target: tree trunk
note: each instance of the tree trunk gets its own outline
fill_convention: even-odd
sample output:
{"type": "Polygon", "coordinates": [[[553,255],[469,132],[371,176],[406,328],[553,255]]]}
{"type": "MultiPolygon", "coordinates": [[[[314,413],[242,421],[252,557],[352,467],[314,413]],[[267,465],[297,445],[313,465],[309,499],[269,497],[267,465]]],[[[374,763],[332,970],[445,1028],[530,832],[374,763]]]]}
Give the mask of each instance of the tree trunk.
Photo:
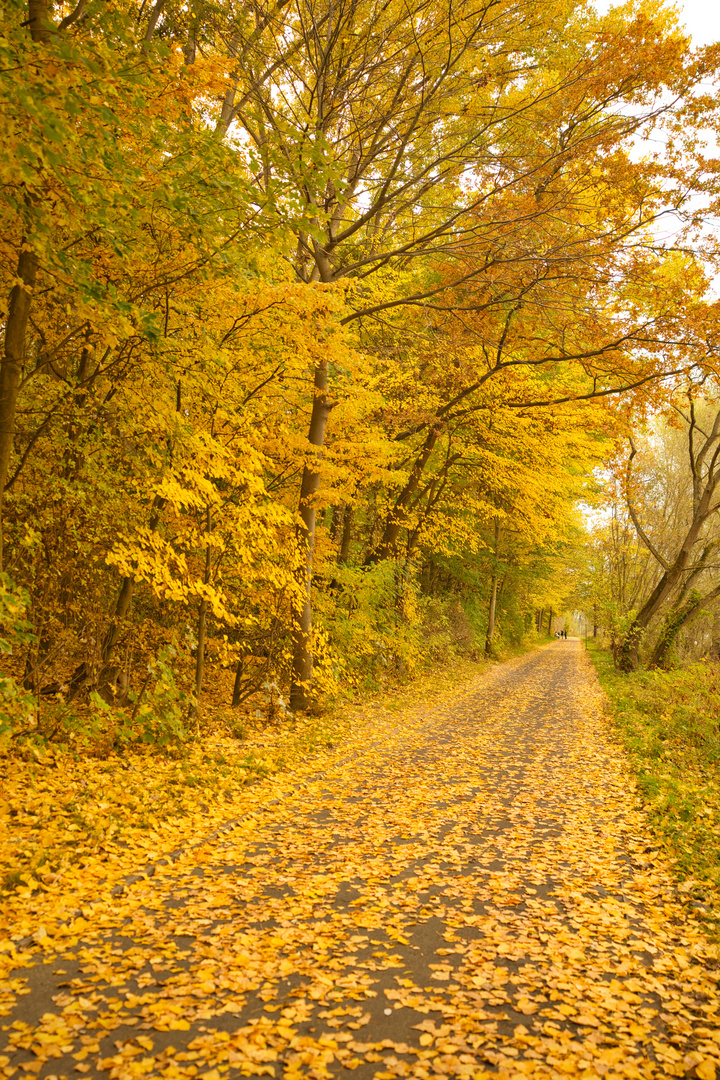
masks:
{"type": "Polygon", "coordinates": [[[366,565],[374,564],[385,558],[395,556],[398,538],[405,519],[405,512],[409,502],[417,491],[424,470],[441,433],[441,425],[429,429],[421,450],[416,459],[406,484],[397,497],[394,505],[387,518],[381,539],[375,549],[368,554],[365,560],[366,565]]]}
{"type": "Polygon", "coordinates": [[[618,652],[618,668],[626,674],[637,670],[640,662],[640,646],[643,635],[655,614],[659,611],[667,597],[677,583],[690,555],[691,549],[685,550],[685,545],[674,565],[663,574],[650,596],[632,623],[621,643],[618,652]]]}
{"type": "Polygon", "coordinates": [[[498,582],[498,577],[496,571],[491,578],[491,589],[489,606],[488,623],[485,645],[485,654],[490,657],[492,649],[492,642],[495,632],[495,620],[498,582]]]}
{"type": "MultiPolygon", "coordinates": [[[[198,615],[198,635],[196,661],[195,689],[196,707],[199,702],[202,689],[204,674],[207,616],[208,601],[204,596],[200,603],[198,615]]],[[[211,568],[211,547],[209,541],[209,535],[211,528],[211,513],[209,507],[206,512],[206,532],[208,539],[205,555],[205,565],[203,579],[205,585],[210,584],[211,568]]]]}
{"type": "MultiPolygon", "coordinates": [[[[4,353],[0,365],[0,573],[4,567],[3,498],[14,443],[16,406],[26,346],[26,333],[32,298],[31,294],[36,282],[38,263],[37,255],[23,243],[18,261],[17,274],[18,281],[11,290],[5,329],[4,353]]],[[[47,43],[50,35],[50,25],[48,15],[48,0],[28,0],[28,17],[27,22],[32,40],[37,44],[47,43]]]]}
{"type": "Polygon", "coordinates": [[[720,661],[720,612],[716,611],[714,615],[711,636],[711,641],[710,656],[713,660],[720,661]]]}
{"type": "Polygon", "coordinates": [[[331,508],[330,526],[329,530],[330,540],[335,543],[341,530],[342,523],[344,519],[344,507],[340,503],[331,508]]]}
{"type": "Polygon", "coordinates": [[[51,25],[49,20],[48,9],[48,0],[28,0],[28,24],[30,31],[32,40],[36,43],[45,43],[49,41],[51,25]]]}
{"type": "Polygon", "coordinates": [[[337,561],[344,564],[348,561],[351,541],[352,537],[352,530],[354,515],[354,507],[349,504],[345,507],[343,519],[343,528],[340,548],[337,561]]]}
{"type": "MultiPolygon", "coordinates": [[[[693,590],[682,605],[669,614],[666,618],[652,654],[650,665],[667,669],[670,651],[675,643],[682,627],[692,620],[702,609],[706,605],[713,602],[720,594],[720,585],[704,596],[700,596],[697,590],[693,590]]],[[[713,627],[714,634],[717,620],[716,615],[713,627]]]]}
{"type": "Polygon", "coordinates": [[[488,622],[485,646],[485,654],[490,657],[492,650],[492,644],[495,633],[496,609],[498,589],[498,570],[497,563],[499,544],[499,521],[497,517],[495,519],[495,532],[494,553],[493,572],[491,580],[491,587],[488,618],[488,622]]]}
{"type": "Polygon", "coordinates": [[[101,653],[101,659],[104,665],[109,661],[113,650],[119,639],[122,627],[122,621],[127,615],[132,601],[134,588],[134,578],[124,576],[118,597],[114,617],[107,630],[104,638],[101,653]]]}
{"type": "Polygon", "coordinates": [[[204,597],[200,602],[198,614],[198,632],[196,662],[195,685],[195,692],[196,704],[199,700],[203,684],[205,657],[206,626],[207,618],[207,601],[204,597]]]}
{"type": "Polygon", "coordinates": [[[0,363],[0,572],[3,568],[3,493],[8,478],[9,468],[14,443],[16,406],[25,352],[25,339],[31,304],[31,294],[37,277],[38,261],[36,255],[30,250],[23,249],[20,254],[17,271],[18,280],[11,292],[5,330],[4,354],[0,363]]]}
{"type": "MultiPolygon", "coordinates": [[[[692,421],[690,428],[690,465],[693,478],[693,520],[672,563],[664,559],[656,549],[642,528],[628,493],[627,498],[628,509],[638,535],[653,556],[661,565],[664,571],[651,594],[633,621],[618,648],[617,665],[621,671],[628,673],[636,670],[639,665],[639,655],[642,636],[673,590],[677,587],[690,560],[707,518],[714,512],[713,503],[714,493],[720,479],[720,475],[716,472],[720,450],[720,410],[716,415],[711,434],[705,437],[700,451],[696,454],[693,448],[693,434],[695,430],[694,406],[691,397],[690,404],[692,421]],[[715,445],[704,483],[700,477],[706,456],[715,445]]],[[[628,463],[628,490],[630,482],[630,469],[636,450],[631,441],[632,451],[628,463]]]]}
{"type": "Polygon", "coordinates": [[[315,449],[311,450],[303,471],[298,511],[302,524],[298,526],[296,534],[300,557],[298,580],[301,602],[295,612],[293,630],[293,658],[289,704],[292,711],[304,710],[310,707],[313,671],[313,662],[311,636],[312,624],[312,609],[311,586],[316,516],[316,498],[320,482],[320,466],[326,428],[330,410],[327,394],[328,378],[327,361],[323,360],[315,369],[313,403],[308,438],[310,445],[315,449]]]}
{"type": "Polygon", "coordinates": [[[639,663],[639,652],[642,630],[635,622],[619,644],[617,650],[616,665],[619,670],[625,673],[630,673],[638,669],[639,663]]]}
{"type": "Polygon", "coordinates": [[[65,702],[72,702],[86,685],[106,686],[111,681],[119,675],[120,669],[110,663],[113,651],[119,639],[122,628],[122,622],[127,615],[132,601],[134,585],[134,580],[130,577],[123,577],[113,618],[106,631],[101,648],[99,669],[96,669],[91,659],[84,661],[75,669],[69,683],[65,702]]]}
{"type": "Polygon", "coordinates": [[[667,669],[670,664],[670,655],[682,627],[700,608],[702,599],[694,589],[684,604],[674,610],[669,612],[665,618],[648,666],[667,669]]]}
{"type": "Polygon", "coordinates": [[[235,708],[239,706],[243,699],[243,677],[245,669],[245,657],[240,657],[237,663],[234,681],[231,706],[235,708]]]}
{"type": "Polygon", "coordinates": [[[696,516],[674,563],[665,570],[650,596],[634,620],[621,643],[618,653],[618,668],[627,674],[636,670],[639,665],[639,653],[642,636],[653,618],[678,582],[688,563],[701,528],[708,516],[706,511],[709,501],[707,489],[703,496],[700,512],[696,512],[696,516]]]}

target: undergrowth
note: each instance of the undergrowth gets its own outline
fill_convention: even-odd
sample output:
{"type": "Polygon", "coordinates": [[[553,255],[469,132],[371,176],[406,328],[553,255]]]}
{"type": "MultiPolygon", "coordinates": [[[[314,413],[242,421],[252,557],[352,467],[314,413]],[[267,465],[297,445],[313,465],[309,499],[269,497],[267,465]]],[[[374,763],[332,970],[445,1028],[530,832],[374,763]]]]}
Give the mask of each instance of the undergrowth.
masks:
{"type": "Polygon", "coordinates": [[[720,887],[720,663],[702,661],[672,671],[642,670],[627,676],[615,670],[610,653],[591,643],[588,651],[602,687],[610,700],[614,724],[628,751],[652,825],[688,889],[702,898],[701,881],[720,887]]]}

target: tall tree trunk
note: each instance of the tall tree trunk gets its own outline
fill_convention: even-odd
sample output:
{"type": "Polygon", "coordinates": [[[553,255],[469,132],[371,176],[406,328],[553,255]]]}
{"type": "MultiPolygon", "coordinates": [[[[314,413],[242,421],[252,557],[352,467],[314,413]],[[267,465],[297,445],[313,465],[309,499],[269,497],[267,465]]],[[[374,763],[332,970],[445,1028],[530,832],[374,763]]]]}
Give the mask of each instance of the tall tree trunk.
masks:
{"type": "Polygon", "coordinates": [[[69,683],[66,698],[68,703],[74,700],[79,694],[84,686],[94,684],[101,689],[110,682],[113,672],[117,678],[119,669],[110,664],[113,651],[119,639],[122,629],[122,624],[128,613],[133,598],[134,580],[130,577],[123,577],[115,608],[114,616],[107,629],[102,642],[99,667],[97,669],[91,658],[84,661],[75,669],[69,683]]]}
{"type": "Polygon", "coordinates": [[[104,665],[110,660],[112,652],[119,639],[122,627],[122,621],[126,618],[132,601],[134,588],[134,579],[130,577],[123,577],[121,586],[117,601],[113,620],[108,627],[103,642],[101,653],[101,659],[104,665]]]}
{"type": "Polygon", "coordinates": [[[237,662],[233,687],[231,706],[234,708],[239,706],[243,699],[243,678],[245,671],[245,657],[241,656],[237,662]]]}
{"type": "Polygon", "coordinates": [[[29,27],[32,40],[36,43],[44,43],[49,42],[51,26],[49,18],[48,5],[48,0],[28,0],[28,18],[27,23],[29,27]]]}
{"type": "Polygon", "coordinates": [[[304,710],[310,707],[313,672],[313,662],[311,636],[312,626],[312,605],[311,586],[316,517],[316,498],[320,483],[320,468],[326,428],[331,406],[327,396],[328,380],[327,360],[323,360],[315,369],[314,380],[314,396],[308,438],[312,449],[304,467],[298,509],[302,524],[298,526],[296,534],[300,555],[299,578],[298,582],[302,599],[299,608],[295,611],[293,630],[293,659],[289,705],[291,710],[304,710]]]}
{"type": "Polygon", "coordinates": [[[653,617],[657,613],[672,590],[677,584],[693,549],[688,545],[684,545],[683,550],[672,567],[665,571],[648,599],[630,626],[619,647],[617,667],[626,674],[637,670],[640,662],[640,646],[643,636],[653,617]]]}
{"type": "Polygon", "coordinates": [[[713,624],[711,634],[711,645],[709,655],[713,660],[720,661],[720,612],[716,611],[713,618],[713,624]]]}
{"type": "MultiPolygon", "coordinates": [[[[31,304],[31,294],[36,282],[38,266],[38,258],[32,249],[23,242],[18,260],[17,275],[18,280],[11,291],[5,328],[4,352],[0,364],[0,573],[4,567],[4,533],[3,529],[4,491],[7,480],[14,442],[16,407],[26,345],[26,334],[31,304]]],[[[51,27],[48,12],[48,0],[28,0],[28,16],[27,23],[33,43],[44,44],[49,40],[51,27]]]]}
{"type": "Polygon", "coordinates": [[[344,518],[344,508],[341,504],[337,504],[331,507],[330,527],[329,530],[330,540],[334,543],[336,542],[341,529],[344,518]]]}
{"type": "Polygon", "coordinates": [[[394,505],[388,515],[380,542],[366,557],[365,564],[372,565],[384,558],[391,557],[396,554],[398,538],[405,519],[405,512],[410,501],[417,491],[423,473],[443,428],[439,425],[429,430],[405,485],[397,497],[394,505]]]}
{"type": "Polygon", "coordinates": [[[671,664],[671,652],[676,642],[683,625],[699,610],[703,599],[694,589],[688,598],[678,607],[668,613],[665,618],[649,662],[649,667],[659,667],[665,669],[671,664]]]}
{"type": "MultiPolygon", "coordinates": [[[[716,414],[710,435],[704,436],[700,450],[695,452],[693,438],[696,431],[694,404],[690,395],[690,413],[691,417],[689,445],[690,468],[693,479],[693,517],[689,528],[673,561],[666,560],[657,550],[641,526],[630,497],[630,469],[637,450],[631,440],[632,451],[628,463],[628,479],[627,506],[638,536],[664,570],[652,592],[634,619],[618,648],[616,662],[619,669],[627,673],[635,671],[639,665],[641,639],[655,615],[660,611],[668,597],[679,584],[692,556],[706,521],[715,510],[713,503],[715,490],[720,480],[718,469],[720,453],[720,409],[716,414]],[[706,465],[706,457],[712,450],[712,457],[706,465]],[[701,474],[704,466],[707,470],[704,481],[701,474]]],[[[706,546],[705,554],[712,549],[706,546]]]]}
{"type": "MultiPolygon", "coordinates": [[[[708,604],[712,603],[720,594],[720,585],[702,597],[697,590],[692,590],[684,602],[673,611],[669,613],[665,620],[654,649],[650,661],[650,666],[665,668],[669,665],[670,652],[676,641],[681,629],[689,622],[708,604]]],[[[712,628],[715,633],[715,620],[712,628]]]]}
{"type": "Polygon", "coordinates": [[[352,531],[354,515],[354,507],[349,503],[345,508],[343,519],[343,528],[340,548],[337,561],[344,564],[348,561],[352,536],[352,531]]]}
{"type": "Polygon", "coordinates": [[[491,579],[491,588],[489,605],[488,622],[486,638],[484,651],[487,656],[490,656],[492,651],[492,643],[495,633],[495,623],[498,581],[498,577],[497,572],[494,572],[491,579]]]}
{"type": "Polygon", "coordinates": [[[497,563],[499,544],[499,535],[500,529],[498,517],[496,515],[495,523],[494,558],[489,607],[487,631],[485,645],[485,653],[487,656],[491,655],[492,649],[492,644],[495,633],[496,609],[498,589],[498,568],[497,563]]]}
{"type": "Polygon", "coordinates": [[[4,352],[0,365],[0,572],[3,568],[3,493],[8,477],[10,462],[14,443],[16,408],[26,344],[26,333],[31,304],[31,293],[36,281],[38,262],[36,255],[30,249],[23,249],[19,256],[17,272],[18,281],[11,291],[5,329],[4,352]]]}
{"type": "MultiPolygon", "coordinates": [[[[199,701],[204,677],[207,616],[208,601],[204,596],[199,604],[198,621],[197,646],[195,682],[195,691],[196,705],[199,701]]],[[[211,527],[211,512],[209,507],[206,512],[206,526],[207,544],[205,554],[205,563],[203,581],[206,586],[210,583],[211,571],[211,549],[209,538],[211,527]]]]}

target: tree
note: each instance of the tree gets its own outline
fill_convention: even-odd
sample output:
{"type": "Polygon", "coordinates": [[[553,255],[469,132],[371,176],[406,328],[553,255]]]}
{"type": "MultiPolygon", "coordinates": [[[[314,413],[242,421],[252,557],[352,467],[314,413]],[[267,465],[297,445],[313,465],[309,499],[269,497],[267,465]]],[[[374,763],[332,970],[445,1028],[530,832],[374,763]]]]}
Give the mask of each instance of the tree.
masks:
{"type": "MultiPolygon", "coordinates": [[[[658,211],[647,185],[636,178],[623,188],[634,192],[627,203],[617,199],[617,185],[627,161],[614,157],[623,141],[664,110],[654,99],[664,84],[680,90],[692,79],[685,67],[685,41],[643,13],[625,20],[616,12],[594,24],[565,4],[516,7],[486,3],[377,5],[371,0],[347,0],[329,7],[321,0],[274,5],[262,11],[252,29],[235,28],[231,36],[232,74],[216,120],[219,135],[242,128],[258,183],[273,186],[298,208],[292,264],[300,281],[349,282],[347,325],[370,319],[385,320],[410,306],[432,313],[448,292],[472,281],[484,295],[474,305],[504,311],[523,300],[527,275],[543,280],[557,259],[585,267],[589,257],[602,260],[658,211]],[[445,260],[445,274],[437,275],[437,258],[445,260]]],[[[314,373],[308,440],[314,456],[302,478],[300,500],[306,588],[311,584],[318,476],[316,467],[331,405],[328,366],[322,362],[314,373]]],[[[297,620],[293,704],[308,705],[311,597],[308,590],[297,620]]],[[[406,490],[398,494],[398,515],[412,496],[444,424],[430,421],[406,490]]],[[[393,535],[386,536],[377,550],[378,559],[392,551],[393,535]]],[[[616,349],[617,342],[606,341],[599,353],[616,349]]],[[[632,332],[647,339],[646,324],[632,332]]]]}
{"type": "Polygon", "coordinates": [[[720,589],[714,588],[704,597],[693,588],[703,573],[718,542],[708,531],[715,523],[715,516],[720,508],[718,485],[720,481],[720,411],[706,412],[707,427],[701,422],[696,405],[697,388],[691,385],[686,389],[687,410],[677,409],[686,431],[691,498],[685,514],[680,514],[677,526],[661,545],[652,539],[642,524],[636,504],[636,485],[633,478],[632,466],[638,452],[632,439],[626,474],[626,495],[628,510],[638,536],[660,568],[658,579],[631,622],[622,642],[618,661],[621,671],[632,671],[638,667],[642,635],[676,589],[675,603],[661,630],[653,654],[652,663],[663,664],[680,629],[700,608],[720,594],[720,589]]]}
{"type": "MultiPolygon", "coordinates": [[[[695,59],[659,8],[592,16],[572,4],[376,4],[368,0],[184,7],[173,0],[155,3],[22,9],[9,0],[0,69],[3,138],[0,269],[7,310],[0,388],[0,457],[5,564],[29,596],[38,640],[24,644],[22,679],[39,694],[83,700],[93,686],[117,706],[139,692],[173,640],[189,705],[209,688],[208,669],[235,673],[231,700],[237,705],[268,681],[291,686],[295,708],[358,677],[360,668],[409,674],[436,646],[464,625],[467,648],[493,640],[492,597],[496,635],[521,635],[533,609],[566,595],[560,560],[576,529],[572,507],[616,422],[612,400],[657,403],[663,375],[712,361],[712,334],[697,299],[705,285],[697,260],[656,248],[652,223],[666,210],[683,213],[690,189],[668,191],[663,166],[629,159],[627,141],[681,108],[661,97],[668,86],[685,101],[713,58],[695,59]]],[[[686,166],[673,156],[673,177],[686,166]]]]}

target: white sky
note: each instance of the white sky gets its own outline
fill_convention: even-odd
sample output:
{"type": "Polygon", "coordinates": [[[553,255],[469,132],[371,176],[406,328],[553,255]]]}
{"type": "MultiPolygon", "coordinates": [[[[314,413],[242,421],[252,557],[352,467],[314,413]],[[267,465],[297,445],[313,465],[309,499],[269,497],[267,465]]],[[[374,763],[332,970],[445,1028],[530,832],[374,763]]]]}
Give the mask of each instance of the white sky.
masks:
{"type": "MultiPolygon", "coordinates": [[[[680,21],[690,33],[695,45],[709,44],[720,39],[720,3],[716,0],[673,0],[675,6],[679,13],[680,21]]],[[[601,13],[607,11],[609,7],[618,5],[623,0],[595,0],[595,9],[601,13]]]]}
{"type": "MultiPolygon", "coordinates": [[[[689,33],[695,46],[707,45],[720,40],[720,0],[669,0],[668,6],[673,5],[678,13],[678,21],[689,33]]],[[[708,153],[716,156],[720,147],[720,140],[716,131],[705,131],[708,153]]],[[[594,0],[594,7],[601,14],[605,12],[612,6],[619,6],[624,0],[594,0]]],[[[631,153],[631,158],[641,158],[647,153],[648,145],[638,138],[631,153]]],[[[664,221],[659,238],[667,240],[672,238],[672,221],[664,221]],[[671,230],[666,234],[662,231],[666,228],[671,230]]],[[[713,292],[720,297],[720,276],[714,281],[713,292]]],[[[700,85],[709,92],[715,87],[710,83],[700,85]]],[[[716,223],[715,230],[720,229],[720,223],[716,223]]]]}
{"type": "Polygon", "coordinates": [[[692,38],[695,45],[709,44],[720,39],[720,3],[716,0],[676,0],[676,6],[680,14],[680,21],[684,23],[692,38]]]}

